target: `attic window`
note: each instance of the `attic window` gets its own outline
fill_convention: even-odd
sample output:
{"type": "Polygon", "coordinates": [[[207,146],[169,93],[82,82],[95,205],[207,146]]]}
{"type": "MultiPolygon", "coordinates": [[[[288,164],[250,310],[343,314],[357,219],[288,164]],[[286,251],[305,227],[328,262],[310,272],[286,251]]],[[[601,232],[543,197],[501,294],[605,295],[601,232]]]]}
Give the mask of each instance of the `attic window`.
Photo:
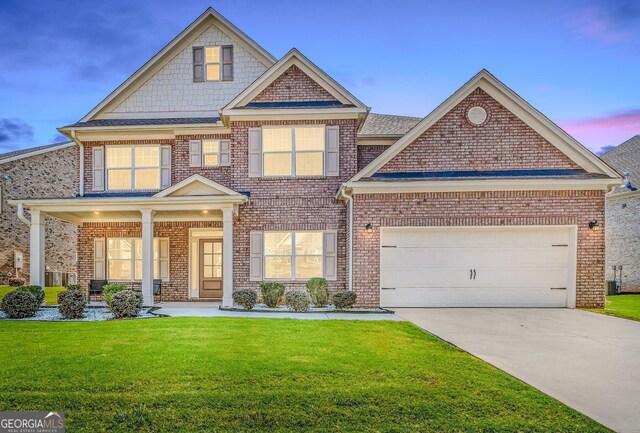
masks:
{"type": "Polygon", "coordinates": [[[233,46],[227,45],[223,46],[193,47],[193,82],[218,81],[233,81],[233,46]]]}
{"type": "Polygon", "coordinates": [[[485,109],[479,106],[474,106],[469,109],[467,114],[467,118],[469,122],[473,125],[478,126],[482,125],[487,119],[487,113],[485,109]]]}

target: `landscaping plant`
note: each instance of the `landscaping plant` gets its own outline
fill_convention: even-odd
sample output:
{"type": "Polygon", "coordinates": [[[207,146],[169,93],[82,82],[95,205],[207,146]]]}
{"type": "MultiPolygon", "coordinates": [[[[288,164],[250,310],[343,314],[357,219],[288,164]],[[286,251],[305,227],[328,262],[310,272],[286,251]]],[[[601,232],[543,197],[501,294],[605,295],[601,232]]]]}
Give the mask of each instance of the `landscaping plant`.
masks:
{"type": "Polygon", "coordinates": [[[343,309],[352,308],[355,303],[357,299],[356,293],[351,291],[341,291],[334,294],[333,298],[334,304],[338,309],[343,309]]]}
{"type": "Polygon", "coordinates": [[[66,290],[58,293],[57,297],[59,313],[66,319],[78,319],[83,317],[85,308],[87,303],[83,292],[78,290],[66,290]]]}
{"type": "Polygon", "coordinates": [[[263,282],[260,286],[261,295],[264,303],[270,308],[273,308],[277,307],[283,296],[285,291],[285,287],[284,284],[275,282],[263,282]]]}
{"type": "Polygon", "coordinates": [[[18,287],[23,286],[27,283],[25,278],[17,277],[10,277],[12,278],[8,278],[7,282],[9,286],[14,287],[18,287]]]}
{"type": "Polygon", "coordinates": [[[28,291],[17,291],[8,292],[3,298],[0,308],[7,316],[9,318],[14,319],[18,319],[32,317],[35,315],[38,310],[40,305],[34,295],[28,291]]]}
{"type": "Polygon", "coordinates": [[[285,293],[285,301],[290,310],[297,312],[303,312],[308,310],[310,305],[309,298],[308,294],[303,291],[296,290],[285,293]]]}
{"type": "Polygon", "coordinates": [[[110,306],[112,299],[115,294],[126,290],[126,286],[123,284],[108,284],[103,287],[103,293],[104,301],[108,307],[110,306]]]}
{"type": "Polygon", "coordinates": [[[36,300],[38,306],[40,306],[44,303],[45,299],[45,293],[43,287],[36,285],[30,285],[28,286],[21,286],[16,288],[15,290],[18,291],[28,292],[32,294],[36,300]]]}
{"type": "Polygon", "coordinates": [[[328,304],[329,296],[327,284],[327,280],[324,278],[313,278],[308,280],[306,284],[306,288],[309,295],[314,306],[319,307],[324,307],[328,304]]]}
{"type": "Polygon", "coordinates": [[[130,290],[124,290],[113,294],[110,300],[109,308],[115,318],[132,318],[137,316],[142,308],[143,298],[141,293],[130,290]]]}
{"type": "Polygon", "coordinates": [[[255,305],[257,301],[257,294],[254,290],[244,289],[246,290],[241,290],[234,292],[232,296],[234,303],[242,307],[247,310],[251,310],[255,305]]]}
{"type": "Polygon", "coordinates": [[[83,291],[83,287],[77,284],[70,284],[66,286],[66,290],[69,291],[83,291]]]}

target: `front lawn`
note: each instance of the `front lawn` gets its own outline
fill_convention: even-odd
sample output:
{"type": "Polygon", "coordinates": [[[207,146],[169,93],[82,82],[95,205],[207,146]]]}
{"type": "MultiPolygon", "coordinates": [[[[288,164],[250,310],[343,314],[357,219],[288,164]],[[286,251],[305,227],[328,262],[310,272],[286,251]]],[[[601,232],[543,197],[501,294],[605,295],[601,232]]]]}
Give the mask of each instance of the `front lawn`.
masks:
{"type": "Polygon", "coordinates": [[[74,323],[0,322],[0,410],[65,410],[69,431],[96,432],[102,431],[143,432],[181,431],[234,432],[258,431],[405,432],[489,431],[554,432],[600,432],[609,430],[572,409],[483,362],[448,345],[408,323],[391,322],[218,318],[168,318],[149,320],[74,323]]]}
{"type": "MultiPolygon", "coordinates": [[[[63,287],[45,287],[45,301],[46,305],[57,305],[57,294],[61,291],[67,290],[63,287]]],[[[0,286],[0,302],[5,294],[15,289],[14,287],[6,286],[0,286]]]]}
{"type": "Polygon", "coordinates": [[[628,319],[640,321],[640,294],[624,295],[606,296],[605,309],[590,309],[589,311],[620,317],[628,319]]]}

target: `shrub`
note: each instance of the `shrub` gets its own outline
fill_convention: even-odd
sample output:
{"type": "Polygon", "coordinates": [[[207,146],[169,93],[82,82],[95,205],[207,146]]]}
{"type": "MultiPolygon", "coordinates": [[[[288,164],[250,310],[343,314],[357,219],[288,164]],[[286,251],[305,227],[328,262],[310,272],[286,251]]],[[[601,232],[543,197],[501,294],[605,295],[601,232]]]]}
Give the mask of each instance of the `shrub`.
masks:
{"type": "Polygon", "coordinates": [[[281,300],[284,294],[285,288],[284,284],[275,282],[263,282],[260,286],[261,293],[263,301],[269,308],[275,308],[281,300]]]}
{"type": "Polygon", "coordinates": [[[41,286],[35,285],[31,285],[27,286],[21,286],[14,289],[17,291],[24,291],[28,292],[32,294],[36,300],[38,306],[40,306],[44,303],[45,299],[45,294],[44,290],[41,286]]]}
{"type": "Polygon", "coordinates": [[[251,310],[255,306],[257,299],[257,293],[252,290],[240,290],[233,293],[232,297],[235,304],[242,306],[245,310],[251,310]]]}
{"type": "Polygon", "coordinates": [[[356,301],[357,297],[356,293],[351,291],[341,291],[334,294],[333,298],[334,304],[336,308],[341,309],[352,308],[356,301]]]}
{"type": "Polygon", "coordinates": [[[14,287],[18,287],[23,286],[26,284],[26,280],[25,278],[15,277],[11,277],[13,278],[8,278],[7,282],[9,286],[14,287]]]}
{"type": "Polygon", "coordinates": [[[329,295],[327,285],[327,280],[323,278],[313,278],[306,282],[307,291],[311,299],[311,302],[317,307],[323,307],[327,305],[329,300],[329,295]]]}
{"type": "Polygon", "coordinates": [[[110,307],[112,299],[115,294],[126,290],[126,286],[123,284],[108,284],[103,287],[103,293],[104,301],[108,307],[109,305],[110,307]]]}
{"type": "Polygon", "coordinates": [[[115,318],[129,318],[136,317],[142,308],[143,298],[141,293],[130,290],[124,290],[113,294],[110,300],[109,308],[115,318]]]}
{"type": "Polygon", "coordinates": [[[87,303],[83,292],[76,290],[66,290],[58,293],[57,298],[59,311],[64,318],[71,319],[75,319],[82,318],[87,303]]]}
{"type": "Polygon", "coordinates": [[[34,295],[28,291],[17,291],[8,292],[3,298],[0,308],[7,316],[9,318],[16,319],[33,317],[40,307],[34,295]]]}
{"type": "Polygon", "coordinates": [[[309,297],[307,293],[303,291],[291,291],[286,293],[285,298],[286,305],[294,312],[303,312],[309,310],[309,297]]]}
{"type": "Polygon", "coordinates": [[[66,290],[69,291],[83,291],[83,290],[82,286],[75,284],[70,284],[66,286],[66,290]]]}

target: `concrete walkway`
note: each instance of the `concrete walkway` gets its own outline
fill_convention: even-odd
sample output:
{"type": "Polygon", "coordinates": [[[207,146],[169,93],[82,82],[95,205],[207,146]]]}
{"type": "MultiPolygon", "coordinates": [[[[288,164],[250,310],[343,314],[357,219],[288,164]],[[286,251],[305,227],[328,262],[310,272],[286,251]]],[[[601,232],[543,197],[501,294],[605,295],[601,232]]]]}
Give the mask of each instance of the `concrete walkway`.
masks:
{"type": "Polygon", "coordinates": [[[220,303],[198,302],[167,302],[155,304],[161,308],[153,312],[168,315],[172,317],[226,317],[249,318],[275,318],[280,319],[287,318],[292,319],[315,320],[380,320],[403,321],[406,320],[394,314],[376,313],[297,313],[281,313],[250,311],[224,311],[219,309],[220,303]]]}
{"type": "Polygon", "coordinates": [[[579,310],[561,309],[395,309],[396,313],[428,331],[529,384],[618,432],[640,433],[640,322],[617,318],[579,310]]]}

